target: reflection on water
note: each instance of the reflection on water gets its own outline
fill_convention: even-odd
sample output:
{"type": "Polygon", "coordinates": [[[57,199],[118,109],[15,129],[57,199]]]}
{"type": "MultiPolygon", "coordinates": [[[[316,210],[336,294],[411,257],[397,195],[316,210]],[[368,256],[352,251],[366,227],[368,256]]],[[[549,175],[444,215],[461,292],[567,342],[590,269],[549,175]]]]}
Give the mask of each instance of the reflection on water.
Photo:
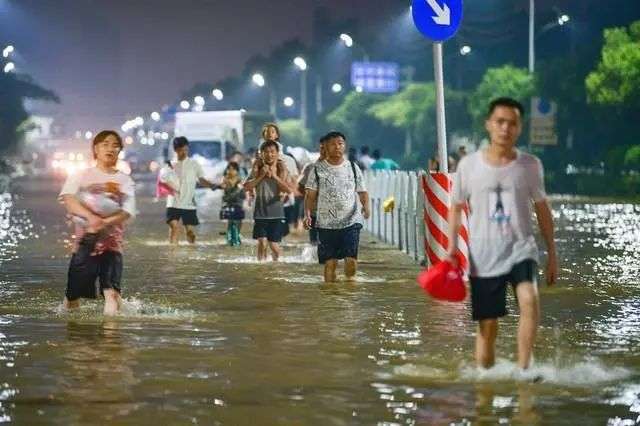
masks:
{"type": "Polygon", "coordinates": [[[16,210],[14,207],[14,197],[8,193],[0,193],[0,267],[7,261],[15,259],[17,254],[16,248],[20,240],[29,239],[36,239],[40,236],[35,232],[33,224],[24,210],[16,210]]]}
{"type": "Polygon", "coordinates": [[[513,357],[518,316],[512,315],[503,320],[498,345],[499,362],[491,369],[479,372],[473,365],[474,328],[467,304],[440,303],[427,299],[414,280],[419,268],[399,252],[363,237],[357,283],[324,284],[314,248],[308,245],[303,235],[287,239],[281,263],[255,261],[255,242],[245,238],[240,248],[229,248],[220,234],[223,223],[202,223],[197,245],[168,245],[162,207],[141,196],[139,218],[132,224],[124,257],[124,307],[121,316],[106,321],[101,314],[101,300],[86,302],[78,312],[69,313],[59,310],[68,259],[63,242],[68,237],[61,216],[51,215],[51,197],[1,196],[0,214],[0,421],[60,424],[374,424],[397,425],[426,424],[627,425],[640,415],[640,261],[640,209],[635,205],[559,203],[555,207],[563,276],[557,288],[542,290],[542,323],[534,368],[525,376],[516,368],[513,357]],[[49,230],[38,237],[32,222],[49,230]],[[542,378],[541,383],[531,383],[533,376],[542,378]]]}

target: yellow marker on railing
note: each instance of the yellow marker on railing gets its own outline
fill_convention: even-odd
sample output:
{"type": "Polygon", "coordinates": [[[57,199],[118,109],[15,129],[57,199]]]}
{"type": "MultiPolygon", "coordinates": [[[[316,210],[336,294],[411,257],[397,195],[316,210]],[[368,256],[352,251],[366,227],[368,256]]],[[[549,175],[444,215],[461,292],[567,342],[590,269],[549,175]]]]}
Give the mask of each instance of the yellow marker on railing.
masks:
{"type": "Polygon", "coordinates": [[[395,206],[395,200],[393,196],[388,198],[383,202],[383,209],[385,213],[390,213],[394,210],[395,206]]]}

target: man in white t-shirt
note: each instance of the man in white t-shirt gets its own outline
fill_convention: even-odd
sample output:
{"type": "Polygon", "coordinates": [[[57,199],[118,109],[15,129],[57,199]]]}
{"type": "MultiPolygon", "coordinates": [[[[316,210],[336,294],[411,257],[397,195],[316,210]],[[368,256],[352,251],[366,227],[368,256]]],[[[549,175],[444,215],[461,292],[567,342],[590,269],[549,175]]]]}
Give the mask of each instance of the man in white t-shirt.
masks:
{"type": "Polygon", "coordinates": [[[520,103],[510,98],[498,98],[490,103],[485,126],[490,138],[489,146],[466,156],[460,161],[454,181],[449,222],[449,259],[455,262],[458,256],[457,245],[461,213],[466,204],[469,208],[469,233],[471,298],[473,319],[479,323],[476,338],[476,360],[479,367],[488,368],[495,363],[495,343],[498,327],[498,318],[506,315],[506,288],[510,284],[515,292],[520,312],[518,335],[518,366],[523,370],[529,368],[539,319],[539,300],[536,275],[537,275],[538,252],[531,218],[533,205],[537,218],[539,227],[548,251],[545,275],[548,286],[555,282],[558,272],[554,239],[553,219],[544,189],[542,164],[539,159],[530,154],[519,151],[515,146],[521,133],[524,110],[520,103]]]}
{"type": "Polygon", "coordinates": [[[360,230],[363,225],[363,217],[368,220],[370,213],[368,195],[361,170],[354,162],[348,160],[344,155],[346,143],[345,136],[339,132],[330,132],[321,139],[324,146],[325,160],[316,163],[310,172],[306,185],[305,210],[305,226],[309,229],[312,225],[312,214],[315,208],[317,218],[316,225],[319,238],[318,253],[319,263],[324,265],[324,279],[327,283],[336,281],[337,260],[345,259],[344,270],[347,280],[354,280],[356,272],[360,230]]]}
{"type": "Polygon", "coordinates": [[[182,221],[189,243],[194,244],[196,238],[193,227],[198,225],[199,221],[196,213],[195,192],[197,184],[214,189],[216,186],[204,178],[204,174],[202,168],[199,163],[188,157],[189,153],[189,143],[186,137],[176,137],[173,141],[173,147],[177,157],[177,162],[171,165],[174,173],[171,179],[163,179],[163,182],[174,190],[174,194],[167,196],[166,207],[166,221],[170,228],[170,243],[177,244],[178,240],[179,226],[179,222],[182,221]]]}
{"type": "Polygon", "coordinates": [[[73,254],[69,265],[64,303],[66,309],[78,308],[81,298],[97,298],[96,280],[99,284],[99,292],[105,298],[104,315],[115,315],[121,307],[121,282],[123,267],[122,251],[125,221],[136,215],[134,185],[133,180],[127,175],[116,169],[116,164],[123,145],[121,137],[114,131],[100,131],[94,138],[92,148],[96,166],[71,175],[67,178],[59,195],[60,200],[75,223],[73,254]]]}

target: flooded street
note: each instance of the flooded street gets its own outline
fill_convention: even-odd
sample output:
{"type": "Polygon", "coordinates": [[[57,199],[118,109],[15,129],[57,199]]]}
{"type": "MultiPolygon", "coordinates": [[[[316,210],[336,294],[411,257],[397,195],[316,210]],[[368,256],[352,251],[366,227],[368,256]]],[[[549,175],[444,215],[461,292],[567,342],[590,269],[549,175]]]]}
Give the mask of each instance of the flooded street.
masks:
{"type": "Polygon", "coordinates": [[[243,224],[243,245],[239,248],[226,247],[220,221],[209,221],[199,226],[197,246],[169,247],[162,203],[154,203],[147,187],[138,189],[139,215],[128,230],[124,259],[123,295],[127,298],[123,314],[113,319],[103,318],[101,301],[85,303],[79,313],[68,314],[59,310],[66,283],[70,235],[62,207],[55,202],[60,183],[18,181],[12,194],[0,195],[0,421],[29,425],[44,424],[226,424],[295,425],[410,424],[634,425],[640,413],[640,204],[599,204],[566,200],[554,201],[561,280],[554,289],[541,288],[542,320],[535,355],[534,371],[543,377],[542,384],[513,379],[517,319],[513,298],[509,298],[511,315],[501,322],[497,366],[479,374],[473,366],[474,325],[467,305],[437,303],[427,298],[414,281],[419,269],[410,258],[366,235],[361,240],[361,266],[357,284],[322,285],[322,272],[301,235],[286,239],[283,263],[256,263],[250,223],[243,224]]]}

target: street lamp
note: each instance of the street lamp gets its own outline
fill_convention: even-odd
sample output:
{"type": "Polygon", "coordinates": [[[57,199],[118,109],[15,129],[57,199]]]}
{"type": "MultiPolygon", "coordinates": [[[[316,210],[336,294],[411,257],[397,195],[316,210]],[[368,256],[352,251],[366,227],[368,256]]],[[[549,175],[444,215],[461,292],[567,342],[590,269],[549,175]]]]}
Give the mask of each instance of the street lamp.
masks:
{"type": "Polygon", "coordinates": [[[8,62],[4,67],[4,73],[9,73],[15,71],[15,64],[12,62],[8,62]]]}
{"type": "Polygon", "coordinates": [[[307,73],[306,71],[308,67],[307,63],[304,58],[298,56],[293,59],[293,63],[301,72],[301,93],[300,100],[301,104],[300,111],[300,117],[303,128],[307,128],[307,120],[308,122],[307,113],[307,73]]]}
{"type": "Polygon", "coordinates": [[[570,21],[570,17],[566,14],[560,15],[556,20],[549,23],[544,26],[537,35],[535,32],[535,0],[529,0],[529,40],[528,65],[529,71],[532,75],[535,70],[535,39],[545,32],[557,26],[562,26],[566,24],[570,21]]]}
{"type": "MultiPolygon", "coordinates": [[[[275,118],[276,114],[276,98],[274,90],[270,87],[269,94],[269,108],[270,112],[275,118]]],[[[266,84],[264,76],[260,73],[255,73],[252,77],[252,82],[257,86],[263,88],[266,84]]]]}
{"type": "Polygon", "coordinates": [[[194,103],[199,106],[204,106],[205,104],[205,100],[203,97],[198,95],[194,97],[194,103]]]}
{"type": "Polygon", "coordinates": [[[7,45],[3,50],[2,55],[4,58],[8,58],[15,50],[13,45],[7,45]]]}
{"type": "MultiPolygon", "coordinates": [[[[341,34],[340,34],[339,38],[344,45],[348,48],[350,48],[354,46],[354,41],[352,37],[348,34],[347,33],[343,33],[341,34]]],[[[367,52],[361,44],[356,45],[361,51],[363,56],[363,60],[366,62],[370,61],[369,60],[369,56],[367,52]]]]}
{"type": "Polygon", "coordinates": [[[254,75],[253,73],[252,79],[253,83],[259,87],[264,87],[266,82],[265,83],[265,79],[263,75],[259,73],[255,73],[254,75]]]}
{"type": "Polygon", "coordinates": [[[222,90],[218,89],[213,89],[212,91],[212,95],[216,100],[221,101],[224,99],[224,95],[222,90]]]}
{"type": "Polygon", "coordinates": [[[463,56],[465,56],[471,53],[472,49],[470,46],[466,45],[463,45],[460,50],[460,54],[463,56]]]}
{"type": "Polygon", "coordinates": [[[342,90],[342,85],[338,83],[334,83],[331,88],[332,92],[335,93],[340,93],[342,90]]]}
{"type": "Polygon", "coordinates": [[[291,107],[293,106],[295,102],[293,98],[291,97],[285,97],[283,100],[283,105],[286,107],[291,107]]]}
{"type": "Polygon", "coordinates": [[[184,100],[180,102],[180,107],[184,110],[188,110],[190,107],[190,103],[188,101],[184,100]]]}
{"type": "Polygon", "coordinates": [[[153,121],[159,121],[160,119],[161,118],[159,113],[154,111],[155,112],[152,112],[150,116],[153,121]]]}
{"type": "Polygon", "coordinates": [[[339,37],[346,47],[350,47],[349,48],[353,46],[353,40],[351,36],[345,33],[341,33],[339,37]]]}

